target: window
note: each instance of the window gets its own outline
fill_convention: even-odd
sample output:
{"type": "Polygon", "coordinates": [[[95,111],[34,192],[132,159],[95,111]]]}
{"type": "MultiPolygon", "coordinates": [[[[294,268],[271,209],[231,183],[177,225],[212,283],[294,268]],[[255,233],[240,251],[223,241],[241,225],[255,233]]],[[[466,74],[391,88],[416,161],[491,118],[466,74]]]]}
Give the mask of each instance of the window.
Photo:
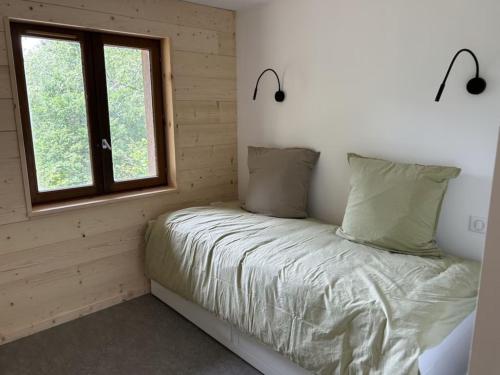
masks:
{"type": "Polygon", "coordinates": [[[23,23],[11,23],[14,58],[32,204],[44,203],[163,185],[167,184],[165,127],[163,105],[159,40],[23,23]]]}

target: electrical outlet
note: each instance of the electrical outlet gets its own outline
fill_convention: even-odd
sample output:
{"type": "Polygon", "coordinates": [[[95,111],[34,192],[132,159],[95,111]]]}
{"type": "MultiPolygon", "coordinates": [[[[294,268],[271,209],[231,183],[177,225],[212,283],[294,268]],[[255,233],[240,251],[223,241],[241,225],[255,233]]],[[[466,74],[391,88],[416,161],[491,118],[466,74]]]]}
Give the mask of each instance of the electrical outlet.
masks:
{"type": "Polygon", "coordinates": [[[469,219],[469,231],[477,233],[483,234],[486,232],[487,224],[487,219],[482,217],[470,216],[469,219]]]}

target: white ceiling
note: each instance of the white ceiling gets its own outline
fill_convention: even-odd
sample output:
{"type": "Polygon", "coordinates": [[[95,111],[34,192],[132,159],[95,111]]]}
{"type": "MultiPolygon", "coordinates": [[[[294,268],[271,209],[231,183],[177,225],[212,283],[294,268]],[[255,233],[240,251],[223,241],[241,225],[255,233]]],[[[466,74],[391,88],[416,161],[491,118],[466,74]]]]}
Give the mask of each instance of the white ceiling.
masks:
{"type": "Polygon", "coordinates": [[[190,2],[207,5],[220,8],[234,10],[238,10],[255,5],[268,1],[269,0],[187,0],[190,2]]]}

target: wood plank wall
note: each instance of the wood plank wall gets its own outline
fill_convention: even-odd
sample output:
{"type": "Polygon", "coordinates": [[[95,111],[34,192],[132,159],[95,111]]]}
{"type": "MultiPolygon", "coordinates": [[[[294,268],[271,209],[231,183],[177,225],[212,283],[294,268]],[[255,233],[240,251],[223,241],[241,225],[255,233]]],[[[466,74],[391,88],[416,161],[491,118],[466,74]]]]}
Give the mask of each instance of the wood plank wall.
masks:
{"type": "Polygon", "coordinates": [[[4,24],[0,24],[0,344],[5,343],[148,292],[150,287],[143,274],[143,235],[147,221],[170,209],[236,198],[236,82],[234,20],[233,12],[172,0],[48,0],[42,1],[0,0],[0,16],[80,26],[105,30],[169,37],[172,44],[173,94],[178,192],[35,217],[28,217],[24,194],[21,163],[16,130],[13,94],[9,72],[4,24]]]}

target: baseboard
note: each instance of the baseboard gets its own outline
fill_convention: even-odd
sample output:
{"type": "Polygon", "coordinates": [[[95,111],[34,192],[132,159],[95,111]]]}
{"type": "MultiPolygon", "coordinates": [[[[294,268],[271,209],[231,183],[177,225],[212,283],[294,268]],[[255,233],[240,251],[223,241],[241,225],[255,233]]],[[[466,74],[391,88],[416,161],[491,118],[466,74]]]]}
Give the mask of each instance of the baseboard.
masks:
{"type": "Polygon", "coordinates": [[[70,321],[112,306],[138,297],[149,293],[151,288],[147,287],[134,290],[129,290],[99,301],[94,302],[90,304],[82,306],[76,309],[62,312],[50,318],[33,323],[28,326],[22,327],[10,332],[3,332],[0,345],[2,345],[45,330],[70,321]]]}

